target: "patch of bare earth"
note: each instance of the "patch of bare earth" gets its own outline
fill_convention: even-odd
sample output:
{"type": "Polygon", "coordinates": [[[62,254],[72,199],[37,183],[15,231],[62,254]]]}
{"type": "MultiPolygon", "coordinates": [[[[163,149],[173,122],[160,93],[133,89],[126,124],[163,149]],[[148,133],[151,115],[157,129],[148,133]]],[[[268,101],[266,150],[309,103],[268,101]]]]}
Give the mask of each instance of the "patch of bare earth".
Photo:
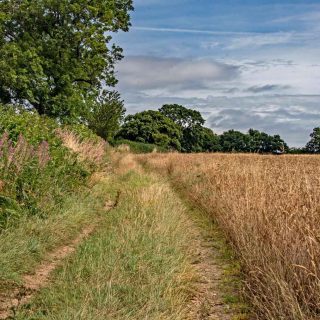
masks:
{"type": "Polygon", "coordinates": [[[17,286],[8,284],[3,293],[0,293],[0,319],[7,319],[14,316],[16,309],[20,306],[28,303],[35,293],[48,284],[51,272],[61,265],[65,258],[74,253],[78,245],[84,240],[92,234],[95,228],[94,224],[83,229],[76,239],[75,239],[67,245],[62,246],[49,253],[47,257],[37,268],[34,273],[23,276],[23,284],[17,288],[17,286]]]}
{"type": "Polygon", "coordinates": [[[213,239],[205,235],[201,227],[197,226],[195,222],[190,221],[190,229],[193,234],[194,240],[192,244],[194,250],[195,260],[193,261],[194,267],[198,275],[198,280],[196,284],[196,293],[190,306],[190,319],[197,320],[231,320],[235,315],[227,304],[224,302],[223,297],[222,284],[224,275],[224,271],[218,256],[218,252],[215,252],[215,244],[213,239]]]}

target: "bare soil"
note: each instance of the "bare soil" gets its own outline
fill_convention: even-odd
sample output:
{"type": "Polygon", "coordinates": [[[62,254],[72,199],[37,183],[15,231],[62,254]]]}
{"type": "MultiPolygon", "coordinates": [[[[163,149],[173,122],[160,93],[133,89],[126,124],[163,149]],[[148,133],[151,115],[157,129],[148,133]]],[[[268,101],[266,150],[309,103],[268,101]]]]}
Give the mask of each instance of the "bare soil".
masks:
{"type": "Polygon", "coordinates": [[[218,253],[215,250],[214,240],[209,237],[205,237],[201,228],[194,223],[196,222],[190,221],[192,231],[194,235],[194,241],[192,245],[195,249],[195,260],[193,263],[199,277],[199,278],[196,284],[196,293],[191,305],[190,306],[190,319],[197,320],[231,320],[235,315],[227,304],[224,302],[221,289],[224,273],[223,267],[218,257],[218,253]]]}

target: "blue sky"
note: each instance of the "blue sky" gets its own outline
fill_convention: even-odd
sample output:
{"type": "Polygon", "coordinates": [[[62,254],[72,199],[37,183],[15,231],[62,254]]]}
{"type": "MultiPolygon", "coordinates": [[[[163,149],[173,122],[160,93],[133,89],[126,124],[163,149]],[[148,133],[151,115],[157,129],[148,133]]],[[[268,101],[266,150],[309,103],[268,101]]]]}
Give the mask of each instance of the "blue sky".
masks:
{"type": "Polygon", "coordinates": [[[320,123],[320,0],[294,0],[288,1],[256,0],[135,0],[135,10],[132,14],[132,27],[128,33],[119,33],[114,38],[115,42],[124,48],[125,59],[117,65],[119,83],[117,89],[122,93],[128,113],[133,113],[147,109],[156,109],[165,103],[179,103],[200,110],[207,120],[206,125],[212,128],[215,132],[220,133],[231,128],[246,131],[251,127],[273,134],[279,133],[291,146],[301,146],[305,144],[312,129],[320,123]]]}

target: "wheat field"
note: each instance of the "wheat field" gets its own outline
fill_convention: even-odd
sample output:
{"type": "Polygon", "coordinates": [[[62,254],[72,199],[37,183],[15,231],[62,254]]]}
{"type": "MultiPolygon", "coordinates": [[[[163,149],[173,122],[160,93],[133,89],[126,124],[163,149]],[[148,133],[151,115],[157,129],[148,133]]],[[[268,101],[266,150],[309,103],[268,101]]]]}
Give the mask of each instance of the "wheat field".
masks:
{"type": "Polygon", "coordinates": [[[183,189],[184,193],[217,221],[238,254],[245,277],[244,290],[252,304],[257,319],[285,319],[320,319],[320,313],[320,156],[282,156],[227,154],[198,154],[186,155],[174,154],[155,154],[138,156],[140,162],[148,167],[161,173],[170,175],[175,186],[183,189]]]}

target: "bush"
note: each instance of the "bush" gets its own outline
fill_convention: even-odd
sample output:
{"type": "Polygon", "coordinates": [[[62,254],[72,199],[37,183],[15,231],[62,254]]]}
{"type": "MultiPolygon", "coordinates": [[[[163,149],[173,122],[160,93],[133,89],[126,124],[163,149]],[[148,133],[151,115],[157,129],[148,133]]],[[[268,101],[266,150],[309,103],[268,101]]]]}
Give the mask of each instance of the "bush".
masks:
{"type": "MultiPolygon", "coordinates": [[[[0,229],[8,227],[22,215],[36,215],[43,217],[58,211],[67,195],[73,192],[83,185],[94,168],[86,163],[86,159],[82,158],[75,152],[71,152],[57,133],[59,126],[55,121],[31,112],[17,109],[0,107],[0,224],[0,229]]],[[[79,133],[80,138],[76,138],[79,145],[84,141],[100,141],[100,147],[102,142],[91,131],[78,127],[74,130],[79,133]]]]}

